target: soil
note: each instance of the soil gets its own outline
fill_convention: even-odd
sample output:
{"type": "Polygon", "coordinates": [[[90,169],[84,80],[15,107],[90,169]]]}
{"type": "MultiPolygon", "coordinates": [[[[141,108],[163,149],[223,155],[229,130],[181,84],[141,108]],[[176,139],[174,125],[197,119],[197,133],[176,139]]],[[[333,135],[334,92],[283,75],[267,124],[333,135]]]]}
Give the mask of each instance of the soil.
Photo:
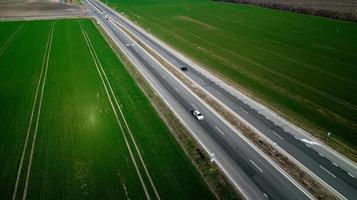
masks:
{"type": "Polygon", "coordinates": [[[83,6],[78,4],[76,0],[0,0],[0,18],[26,17],[44,17],[49,16],[47,17],[66,16],[80,16],[88,14],[87,11],[83,6]]]}

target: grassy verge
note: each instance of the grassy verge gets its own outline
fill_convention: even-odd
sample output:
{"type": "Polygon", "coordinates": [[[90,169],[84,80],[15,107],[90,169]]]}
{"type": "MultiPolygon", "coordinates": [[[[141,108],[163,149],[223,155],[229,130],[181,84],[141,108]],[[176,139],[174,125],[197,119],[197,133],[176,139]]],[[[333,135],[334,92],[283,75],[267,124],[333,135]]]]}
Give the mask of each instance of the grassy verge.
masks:
{"type": "Polygon", "coordinates": [[[200,0],[196,1],[130,1],[104,0],[110,5],[118,10],[170,45],[192,58],[231,84],[242,89],[283,116],[307,130],[323,141],[327,132],[333,132],[328,143],[339,151],[356,160],[357,138],[357,109],[356,105],[357,83],[355,79],[357,60],[352,52],[357,51],[357,29],[354,23],[344,22],[310,16],[243,5],[237,5],[200,0]]]}

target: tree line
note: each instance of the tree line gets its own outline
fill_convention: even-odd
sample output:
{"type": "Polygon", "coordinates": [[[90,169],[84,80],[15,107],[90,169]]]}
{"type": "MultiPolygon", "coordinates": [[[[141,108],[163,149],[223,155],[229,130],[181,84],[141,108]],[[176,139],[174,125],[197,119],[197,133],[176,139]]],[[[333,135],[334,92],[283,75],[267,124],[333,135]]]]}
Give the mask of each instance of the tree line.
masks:
{"type": "Polygon", "coordinates": [[[254,5],[262,7],[274,9],[287,11],[294,12],[311,15],[324,17],[342,20],[351,21],[357,22],[357,14],[352,13],[348,12],[334,10],[326,8],[327,9],[300,7],[302,6],[296,6],[282,3],[272,2],[262,2],[251,0],[213,0],[216,1],[221,1],[234,3],[243,4],[254,5]]]}

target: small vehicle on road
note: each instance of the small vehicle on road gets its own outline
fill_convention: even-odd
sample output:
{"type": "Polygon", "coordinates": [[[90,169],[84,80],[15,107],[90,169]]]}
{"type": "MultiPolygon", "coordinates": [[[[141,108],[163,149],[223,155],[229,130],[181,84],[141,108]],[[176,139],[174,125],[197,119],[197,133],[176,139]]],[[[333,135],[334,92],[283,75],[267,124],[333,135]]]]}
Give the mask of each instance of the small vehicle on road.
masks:
{"type": "Polygon", "coordinates": [[[184,71],[188,71],[188,68],[186,67],[181,67],[181,70],[184,71]]]}
{"type": "Polygon", "coordinates": [[[203,120],[204,118],[204,117],[198,110],[194,110],[193,112],[192,110],[192,114],[196,117],[197,120],[203,120]]]}

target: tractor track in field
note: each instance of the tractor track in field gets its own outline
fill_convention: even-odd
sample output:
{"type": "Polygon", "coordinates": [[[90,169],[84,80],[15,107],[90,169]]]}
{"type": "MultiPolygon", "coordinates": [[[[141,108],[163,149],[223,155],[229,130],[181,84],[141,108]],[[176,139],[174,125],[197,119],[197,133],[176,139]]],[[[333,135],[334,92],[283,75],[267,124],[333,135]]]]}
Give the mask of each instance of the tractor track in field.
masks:
{"type": "Polygon", "coordinates": [[[23,27],[23,24],[21,24],[11,35],[5,43],[1,46],[0,51],[0,57],[3,54],[12,43],[15,39],[18,34],[23,27]]]}
{"type": "Polygon", "coordinates": [[[150,175],[148,171],[145,163],[140,152],[129,126],[121,109],[110,83],[98,57],[90,39],[85,29],[80,22],[80,26],[84,38],[90,51],[92,57],[98,73],[101,80],[115,116],[117,122],[120,128],[125,142],[131,158],[139,178],[147,199],[151,199],[146,185],[140,172],[138,166],[137,162],[134,157],[133,151],[132,151],[123,127],[122,123],[119,118],[116,108],[119,110],[121,118],[124,122],[125,126],[136,151],[146,175],[149,181],[157,199],[160,199],[160,197],[150,175]],[[108,89],[109,87],[110,95],[108,89]],[[113,102],[114,99],[114,104],[113,102]],[[115,107],[114,105],[115,102],[115,107]]]}
{"type": "Polygon", "coordinates": [[[46,68],[45,71],[44,78],[41,90],[40,102],[39,103],[39,108],[37,116],[35,129],[34,138],[32,142],[31,152],[30,156],[29,165],[27,171],[25,186],[25,187],[22,200],[25,200],[26,198],[29,180],[31,172],[31,169],[33,157],[36,141],[38,128],[41,111],[43,96],[46,80],[49,62],[49,60],[52,44],[53,34],[54,30],[54,26],[55,22],[52,23],[51,32],[51,37],[49,45],[49,48],[47,52],[47,55],[45,63],[46,68]]]}
{"type": "Polygon", "coordinates": [[[45,85],[48,68],[49,60],[50,53],[52,44],[54,25],[55,23],[53,22],[49,33],[42,64],[40,75],[37,86],[31,114],[30,121],[27,131],[26,137],[18,170],[17,175],[16,181],[13,192],[12,199],[13,200],[17,199],[18,188],[20,180],[26,152],[29,140],[32,127],[34,114],[36,109],[36,105],[38,105],[35,128],[33,136],[29,158],[29,162],[27,168],[25,183],[22,198],[24,200],[26,199],[28,184],[30,177],[31,168],[34,151],[36,140],[40,116],[41,112],[42,102],[45,85]],[[37,102],[40,89],[41,84],[41,90],[39,102],[37,102]]]}

